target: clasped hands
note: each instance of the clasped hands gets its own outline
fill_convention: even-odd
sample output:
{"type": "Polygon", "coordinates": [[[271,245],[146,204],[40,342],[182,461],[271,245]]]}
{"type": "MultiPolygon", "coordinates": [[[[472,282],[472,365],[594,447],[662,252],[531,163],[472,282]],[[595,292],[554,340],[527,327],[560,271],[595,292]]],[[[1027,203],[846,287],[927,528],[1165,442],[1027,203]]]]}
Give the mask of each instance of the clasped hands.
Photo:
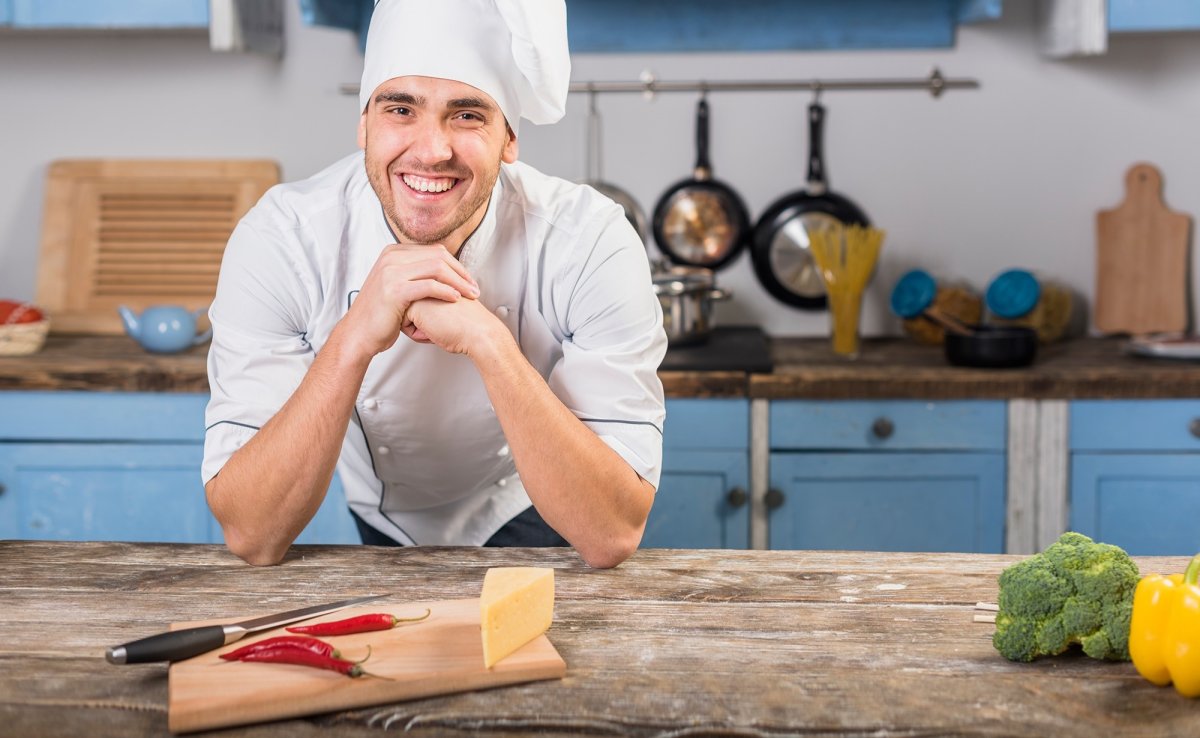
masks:
{"type": "Polygon", "coordinates": [[[478,284],[461,263],[442,245],[393,244],[384,248],[363,284],[346,317],[367,350],[374,355],[390,348],[402,333],[417,342],[432,343],[449,352],[464,353],[488,331],[508,329],[478,300],[480,293],[478,284]]]}

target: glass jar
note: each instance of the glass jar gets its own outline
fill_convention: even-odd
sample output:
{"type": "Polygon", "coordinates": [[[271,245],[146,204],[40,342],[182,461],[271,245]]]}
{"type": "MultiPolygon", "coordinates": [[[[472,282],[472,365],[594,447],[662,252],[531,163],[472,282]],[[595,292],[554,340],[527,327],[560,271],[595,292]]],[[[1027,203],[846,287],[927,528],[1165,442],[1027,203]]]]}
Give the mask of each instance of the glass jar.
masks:
{"type": "Polygon", "coordinates": [[[983,301],[979,294],[964,282],[937,280],[925,270],[915,269],[905,274],[897,284],[892,297],[892,311],[902,317],[902,326],[905,333],[920,343],[930,345],[939,345],[943,343],[946,329],[935,320],[925,315],[928,310],[942,314],[967,325],[978,324],[982,319],[983,301]]]}
{"type": "Polygon", "coordinates": [[[993,323],[997,325],[1019,325],[1032,328],[1037,332],[1039,340],[1044,343],[1055,341],[1074,335],[1078,326],[1078,301],[1068,287],[1052,280],[1039,278],[1029,271],[1021,269],[1010,269],[996,276],[989,285],[985,293],[985,302],[993,323]]]}

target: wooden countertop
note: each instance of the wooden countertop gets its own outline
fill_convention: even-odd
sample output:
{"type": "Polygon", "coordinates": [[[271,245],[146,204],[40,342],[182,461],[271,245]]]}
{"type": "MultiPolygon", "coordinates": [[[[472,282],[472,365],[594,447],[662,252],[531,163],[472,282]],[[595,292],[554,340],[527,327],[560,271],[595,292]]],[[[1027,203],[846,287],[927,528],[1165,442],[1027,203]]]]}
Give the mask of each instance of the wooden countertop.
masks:
{"type": "MultiPolygon", "coordinates": [[[[735,371],[660,371],[667,397],[728,397],[832,399],[976,399],[1189,398],[1200,397],[1200,363],[1138,358],[1122,353],[1122,340],[1090,338],[1041,347],[1037,361],[1029,368],[996,370],[960,368],[947,365],[939,348],[918,345],[905,338],[866,340],[860,359],[849,361],[833,355],[826,339],[783,338],[771,341],[775,370],[769,374],[747,374],[735,371]]],[[[174,355],[152,355],[124,336],[52,336],[40,353],[25,357],[0,357],[0,389],[201,392],[208,391],[204,346],[174,355]]]]}
{"type": "Polygon", "coordinates": [[[749,395],[756,398],[859,399],[1013,399],[1089,399],[1200,398],[1200,363],[1136,357],[1125,353],[1121,339],[1085,338],[1062,343],[1040,346],[1037,358],[1030,367],[1009,369],[985,369],[954,367],[946,363],[941,348],[920,345],[906,339],[866,340],[859,358],[851,361],[832,354],[827,340],[785,339],[773,341],[774,373],[749,376],[749,395]]]}
{"type": "MultiPolygon", "coordinates": [[[[972,622],[974,602],[996,600],[998,572],[1021,557],[997,555],[834,552],[642,550],[614,571],[589,570],[570,549],[408,548],[295,546],[281,566],[253,569],[215,545],[0,541],[0,709],[6,734],[48,736],[118,736],[166,734],[167,672],[164,664],[112,666],[103,659],[104,648],[163,630],[171,622],[245,615],[299,607],[383,590],[408,593],[414,600],[477,597],[485,568],[502,565],[555,566],[557,605],[549,637],[568,664],[565,679],[417,700],[219,732],[221,736],[365,735],[387,725],[418,737],[450,734],[629,735],[1024,735],[1085,736],[1194,734],[1200,703],[1140,679],[1132,665],[1066,655],[1026,664],[1009,663],[991,647],[992,625],[972,622]]],[[[1183,571],[1185,558],[1138,558],[1142,571],[1183,571]]]]}

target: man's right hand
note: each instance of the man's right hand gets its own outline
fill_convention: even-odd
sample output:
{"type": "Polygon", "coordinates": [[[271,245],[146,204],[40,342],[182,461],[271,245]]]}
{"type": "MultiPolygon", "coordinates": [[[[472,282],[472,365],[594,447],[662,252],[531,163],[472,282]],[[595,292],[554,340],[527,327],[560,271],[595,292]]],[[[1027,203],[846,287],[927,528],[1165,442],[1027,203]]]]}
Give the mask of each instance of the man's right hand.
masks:
{"type": "Polygon", "coordinates": [[[409,307],[416,301],[429,298],[452,302],[464,297],[475,299],[479,294],[478,285],[462,264],[442,245],[393,244],[384,248],[368,275],[343,322],[343,328],[354,346],[372,356],[392,347],[405,327],[412,327],[408,315],[409,307]]]}

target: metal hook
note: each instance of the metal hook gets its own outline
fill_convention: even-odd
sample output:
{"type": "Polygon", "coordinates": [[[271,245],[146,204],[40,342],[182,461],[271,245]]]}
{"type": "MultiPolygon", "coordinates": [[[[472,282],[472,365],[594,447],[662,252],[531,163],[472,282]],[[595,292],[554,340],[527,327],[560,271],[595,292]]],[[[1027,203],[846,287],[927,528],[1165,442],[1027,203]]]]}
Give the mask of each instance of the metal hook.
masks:
{"type": "Polygon", "coordinates": [[[820,80],[813,80],[811,87],[813,94],[812,104],[819,104],[822,92],[823,92],[823,86],[820,80]]]}

